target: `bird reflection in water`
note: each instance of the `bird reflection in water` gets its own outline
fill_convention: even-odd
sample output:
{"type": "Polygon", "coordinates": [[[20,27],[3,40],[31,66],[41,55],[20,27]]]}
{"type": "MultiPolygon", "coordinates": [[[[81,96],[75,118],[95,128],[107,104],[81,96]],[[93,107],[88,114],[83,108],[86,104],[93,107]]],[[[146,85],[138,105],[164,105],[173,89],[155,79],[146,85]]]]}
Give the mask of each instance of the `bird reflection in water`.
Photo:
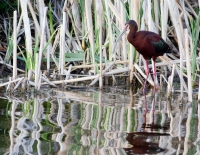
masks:
{"type": "Polygon", "coordinates": [[[159,114],[160,112],[160,111],[159,109],[156,113],[155,109],[156,99],[156,95],[158,95],[157,92],[156,92],[153,97],[152,104],[151,110],[150,111],[147,107],[149,106],[147,106],[148,102],[147,99],[146,94],[143,96],[146,96],[142,98],[144,98],[143,107],[143,120],[142,127],[141,127],[143,130],[148,129],[150,129],[150,131],[157,131],[161,129],[162,130],[167,131],[165,130],[169,129],[169,124],[165,124],[167,123],[160,125],[161,124],[156,124],[155,121],[155,115],[159,114]],[[151,119],[149,120],[151,121],[147,123],[147,118],[151,119]]]}
{"type": "MultiPolygon", "coordinates": [[[[154,107],[151,107],[152,110],[148,110],[146,93],[143,97],[142,99],[144,99],[143,108],[143,122],[140,129],[140,132],[138,132],[128,133],[126,140],[133,146],[130,148],[124,148],[125,152],[126,150],[127,155],[138,154],[157,154],[165,151],[165,149],[159,146],[159,141],[161,138],[161,136],[170,136],[170,134],[166,133],[160,133],[159,131],[165,132],[166,131],[169,129],[169,124],[164,124],[156,123],[155,115],[157,115],[154,110],[154,107]]],[[[152,101],[150,102],[153,102],[152,106],[154,106],[155,102],[155,96],[154,96],[152,101]]],[[[153,95],[157,95],[156,93],[153,95]]]]}
{"type": "Polygon", "coordinates": [[[148,142],[148,139],[153,139],[153,137],[168,136],[170,135],[166,133],[156,133],[140,132],[132,132],[134,133],[129,133],[126,139],[133,147],[131,148],[124,148],[124,149],[127,154],[127,155],[138,154],[156,154],[165,151],[165,149],[161,148],[158,143],[152,142],[148,142]]]}
{"type": "Polygon", "coordinates": [[[157,131],[161,129],[162,130],[167,131],[165,130],[169,129],[169,126],[170,125],[166,124],[164,126],[158,125],[160,124],[155,124],[154,121],[155,121],[154,118],[155,113],[154,112],[150,113],[150,117],[152,117],[151,120],[152,118],[152,122],[148,124],[147,124],[146,120],[147,114],[148,112],[145,111],[143,115],[144,122],[143,123],[141,128],[144,130],[146,129],[150,129],[150,131],[157,131]]]}

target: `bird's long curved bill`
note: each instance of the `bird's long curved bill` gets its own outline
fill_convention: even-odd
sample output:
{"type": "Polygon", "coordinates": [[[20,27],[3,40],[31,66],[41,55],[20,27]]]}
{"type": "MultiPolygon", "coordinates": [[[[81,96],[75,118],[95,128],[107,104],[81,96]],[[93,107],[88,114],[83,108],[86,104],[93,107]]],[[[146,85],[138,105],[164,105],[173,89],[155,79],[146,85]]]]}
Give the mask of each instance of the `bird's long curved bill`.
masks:
{"type": "Polygon", "coordinates": [[[124,29],[119,36],[116,41],[114,45],[113,52],[114,58],[115,56],[116,50],[115,49],[117,44],[122,37],[125,33],[126,32],[126,28],[124,28],[124,29]]]}

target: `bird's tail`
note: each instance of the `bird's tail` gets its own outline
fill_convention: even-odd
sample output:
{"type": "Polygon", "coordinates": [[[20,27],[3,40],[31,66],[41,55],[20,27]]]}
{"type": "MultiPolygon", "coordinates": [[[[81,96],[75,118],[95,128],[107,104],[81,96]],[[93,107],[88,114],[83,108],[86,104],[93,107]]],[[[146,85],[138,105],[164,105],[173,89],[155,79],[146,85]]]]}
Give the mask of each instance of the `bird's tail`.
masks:
{"type": "Polygon", "coordinates": [[[169,48],[166,53],[170,53],[176,56],[176,57],[180,57],[180,56],[179,52],[174,48],[175,47],[169,46],[169,48]]]}

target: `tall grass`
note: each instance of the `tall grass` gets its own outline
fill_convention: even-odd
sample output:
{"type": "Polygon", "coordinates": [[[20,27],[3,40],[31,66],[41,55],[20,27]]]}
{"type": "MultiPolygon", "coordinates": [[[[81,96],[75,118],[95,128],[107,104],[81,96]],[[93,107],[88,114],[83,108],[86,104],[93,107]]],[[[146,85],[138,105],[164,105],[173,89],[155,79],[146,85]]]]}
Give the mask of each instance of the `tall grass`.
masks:
{"type": "Polygon", "coordinates": [[[192,37],[191,35],[192,39],[192,45],[191,49],[192,53],[192,66],[191,64],[192,68],[191,69],[192,73],[192,77],[195,82],[196,80],[196,73],[197,69],[196,71],[197,64],[196,60],[197,56],[197,46],[199,39],[199,34],[200,30],[199,26],[200,20],[200,13],[199,11],[198,18],[196,19],[191,19],[190,23],[191,27],[192,37]]]}

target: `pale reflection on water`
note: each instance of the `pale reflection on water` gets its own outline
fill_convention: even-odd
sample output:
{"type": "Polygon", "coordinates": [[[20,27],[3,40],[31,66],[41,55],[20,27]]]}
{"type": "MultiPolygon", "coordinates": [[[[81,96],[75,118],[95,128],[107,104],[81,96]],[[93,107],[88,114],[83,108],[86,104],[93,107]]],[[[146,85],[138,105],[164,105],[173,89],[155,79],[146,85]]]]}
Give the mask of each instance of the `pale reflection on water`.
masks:
{"type": "Polygon", "coordinates": [[[156,154],[160,155],[171,154],[199,154],[200,124],[200,104],[196,101],[190,104],[187,103],[187,96],[182,100],[179,99],[179,94],[174,94],[167,99],[165,91],[156,93],[154,98],[150,92],[146,96],[133,94],[132,88],[124,88],[112,87],[102,91],[93,89],[64,91],[54,90],[45,90],[40,94],[29,94],[21,96],[14,95],[2,96],[0,107],[0,131],[1,135],[0,146],[0,154],[21,155],[27,154],[34,155],[56,154],[59,155],[73,155],[77,154],[82,155],[110,155],[143,154],[156,154]]]}

